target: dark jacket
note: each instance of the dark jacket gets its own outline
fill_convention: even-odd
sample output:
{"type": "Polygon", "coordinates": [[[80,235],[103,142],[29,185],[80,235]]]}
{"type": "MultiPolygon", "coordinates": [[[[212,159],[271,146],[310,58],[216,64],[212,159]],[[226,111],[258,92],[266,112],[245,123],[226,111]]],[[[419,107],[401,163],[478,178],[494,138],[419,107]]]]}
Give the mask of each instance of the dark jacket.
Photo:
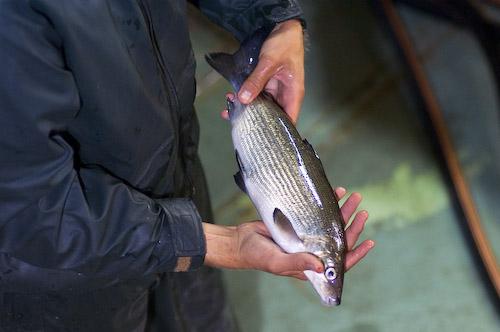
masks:
{"type": "MultiPolygon", "coordinates": [[[[144,329],[148,310],[151,318],[150,290],[160,283],[164,272],[194,270],[204,262],[205,246],[200,214],[208,216],[206,189],[197,157],[198,125],[193,109],[195,93],[195,64],[188,33],[185,2],[173,0],[5,0],[0,3],[0,331],[139,331],[144,329]]],[[[301,11],[293,0],[238,1],[194,1],[204,13],[231,32],[240,40],[262,25],[299,16],[301,11]]]]}

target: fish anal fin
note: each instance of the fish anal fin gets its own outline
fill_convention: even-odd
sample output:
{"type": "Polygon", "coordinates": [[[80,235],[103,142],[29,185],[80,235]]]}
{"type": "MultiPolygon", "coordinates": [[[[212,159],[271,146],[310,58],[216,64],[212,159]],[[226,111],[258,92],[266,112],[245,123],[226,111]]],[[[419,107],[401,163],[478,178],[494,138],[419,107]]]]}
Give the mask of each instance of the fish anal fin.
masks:
{"type": "Polygon", "coordinates": [[[296,247],[303,247],[303,242],[297,234],[292,224],[289,219],[285,216],[281,210],[275,207],[273,214],[274,223],[282,236],[284,241],[296,247]]]}

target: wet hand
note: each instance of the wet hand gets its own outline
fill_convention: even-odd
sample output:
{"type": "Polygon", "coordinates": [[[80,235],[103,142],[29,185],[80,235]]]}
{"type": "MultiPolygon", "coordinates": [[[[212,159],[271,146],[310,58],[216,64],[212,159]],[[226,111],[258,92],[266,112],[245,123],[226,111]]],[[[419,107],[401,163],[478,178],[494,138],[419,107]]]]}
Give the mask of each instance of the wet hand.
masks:
{"type": "MultiPolygon", "coordinates": [[[[208,224],[204,224],[207,241],[207,254],[205,260],[206,264],[214,267],[234,269],[254,269],[272,273],[277,275],[294,277],[302,280],[306,280],[303,270],[312,270],[318,272],[323,272],[323,263],[315,256],[308,253],[300,253],[290,254],[283,252],[279,246],[273,241],[264,223],[259,221],[245,223],[236,227],[227,227],[208,224]]],[[[346,270],[350,269],[362,259],[374,247],[374,242],[369,239],[354,247],[363,229],[368,216],[367,211],[361,211],[356,214],[352,223],[346,230],[346,236],[348,248],[346,259],[346,270]]],[[[341,209],[344,220],[348,223],[361,202],[361,195],[355,192],[346,200],[341,209]]],[[[345,188],[338,188],[334,190],[339,199],[345,196],[346,192],[345,188]]]]}
{"type": "MultiPolygon", "coordinates": [[[[350,269],[365,257],[371,249],[375,246],[375,242],[372,240],[366,240],[357,246],[355,246],[363,230],[368,217],[368,211],[362,210],[357,212],[351,224],[346,229],[346,238],[348,251],[346,255],[346,272],[350,269]]],[[[344,222],[346,226],[350,223],[349,222],[362,201],[362,196],[358,193],[352,193],[342,205],[341,210],[344,222]]],[[[340,187],[335,189],[335,194],[340,201],[346,194],[346,189],[340,187]]]]}
{"type": "Polygon", "coordinates": [[[263,90],[269,92],[286,112],[294,123],[297,121],[304,96],[304,47],[303,32],[301,24],[298,20],[288,20],[277,25],[262,46],[259,57],[259,61],[256,68],[243,84],[238,94],[239,101],[245,104],[249,103],[263,90]]]}
{"type": "MultiPolygon", "coordinates": [[[[254,222],[243,224],[238,227],[239,239],[239,245],[237,253],[239,257],[243,258],[243,266],[250,268],[268,272],[278,275],[294,277],[303,280],[307,280],[303,272],[305,270],[311,270],[322,273],[324,269],[323,264],[316,256],[308,253],[300,253],[290,254],[283,252],[279,246],[273,241],[264,223],[260,221],[254,222]]],[[[361,203],[362,197],[359,193],[352,193],[342,205],[341,210],[344,222],[347,224],[354,214],[354,218],[351,224],[346,229],[346,238],[348,251],[346,255],[346,272],[365,257],[375,244],[373,240],[366,240],[356,247],[356,244],[363,230],[369,214],[363,210],[355,214],[357,209],[361,203]]],[[[345,188],[336,188],[335,193],[339,200],[343,198],[346,194],[345,188]]]]}

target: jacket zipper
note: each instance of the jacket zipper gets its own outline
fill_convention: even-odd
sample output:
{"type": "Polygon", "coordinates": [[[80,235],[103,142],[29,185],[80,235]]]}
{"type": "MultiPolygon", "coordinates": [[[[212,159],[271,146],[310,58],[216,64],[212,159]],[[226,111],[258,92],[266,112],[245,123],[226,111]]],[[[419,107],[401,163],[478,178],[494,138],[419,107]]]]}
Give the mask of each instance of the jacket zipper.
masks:
{"type": "MultiPolygon", "coordinates": [[[[156,36],[152,21],[152,17],[147,4],[144,3],[144,0],[139,0],[137,1],[143,17],[146,23],[151,44],[152,44],[156,62],[160,70],[160,75],[165,88],[173,98],[173,104],[171,98],[167,97],[169,106],[173,113],[178,112],[180,105],[170,72],[164,62],[156,36]]],[[[185,168],[185,174],[188,190],[186,194],[191,198],[195,192],[194,182],[190,174],[189,174],[185,168]]],[[[182,146],[181,154],[184,154],[184,147],[182,146]]],[[[179,120],[178,115],[176,117],[177,123],[179,120]]]]}
{"type": "Polygon", "coordinates": [[[179,107],[179,103],[177,93],[173,85],[173,81],[170,73],[165,65],[157,40],[155,32],[153,25],[150,11],[148,6],[144,4],[144,0],[139,0],[138,3],[144,19],[146,23],[151,44],[152,44],[156,61],[158,66],[160,69],[160,75],[165,86],[170,93],[174,100],[174,106],[169,98],[169,105],[173,110],[177,110],[179,107]]]}

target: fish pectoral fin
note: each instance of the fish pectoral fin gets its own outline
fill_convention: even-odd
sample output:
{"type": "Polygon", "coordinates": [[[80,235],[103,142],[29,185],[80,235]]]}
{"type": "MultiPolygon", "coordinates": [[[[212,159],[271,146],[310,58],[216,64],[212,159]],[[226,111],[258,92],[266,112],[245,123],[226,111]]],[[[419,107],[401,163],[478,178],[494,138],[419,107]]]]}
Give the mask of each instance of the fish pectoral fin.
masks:
{"type": "Polygon", "coordinates": [[[285,216],[281,210],[277,208],[274,209],[273,216],[274,222],[277,228],[283,236],[284,241],[292,243],[297,247],[303,245],[303,242],[297,234],[292,224],[289,219],[285,216]]]}
{"type": "Polygon", "coordinates": [[[244,192],[248,194],[247,192],[246,185],[245,185],[241,171],[239,171],[233,175],[235,182],[240,189],[244,192]]]}

